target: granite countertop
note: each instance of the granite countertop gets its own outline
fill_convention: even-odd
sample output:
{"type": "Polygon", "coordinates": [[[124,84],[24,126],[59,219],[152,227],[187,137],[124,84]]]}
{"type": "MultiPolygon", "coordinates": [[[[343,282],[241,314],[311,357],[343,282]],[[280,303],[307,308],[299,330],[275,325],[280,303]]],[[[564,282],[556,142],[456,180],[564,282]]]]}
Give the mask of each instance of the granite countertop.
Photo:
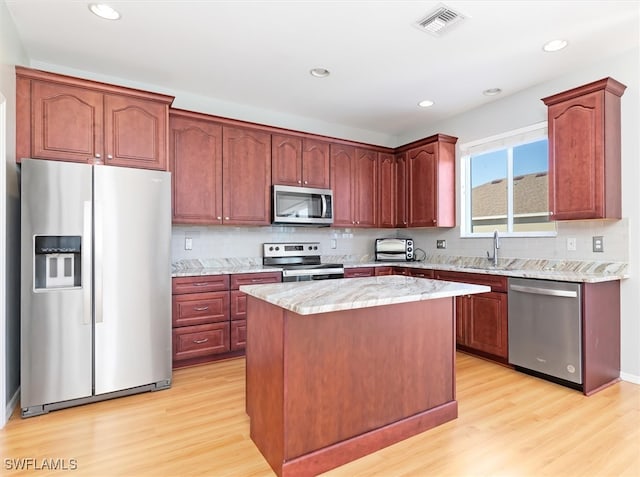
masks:
{"type": "Polygon", "coordinates": [[[240,290],[247,294],[302,315],[322,313],[434,299],[489,292],[491,287],[394,275],[374,277],[327,280],[308,282],[295,282],[241,286],[240,290]]]}
{"type": "Polygon", "coordinates": [[[411,268],[426,269],[506,276],[512,277],[540,279],[573,282],[593,283],[619,280],[628,278],[626,263],[616,262],[600,262],[536,259],[501,259],[495,268],[486,258],[476,257],[451,257],[437,256],[435,257],[427,257],[425,261],[415,262],[363,262],[344,264],[345,268],[391,266],[399,266],[411,268]]]}
{"type": "MultiPolygon", "coordinates": [[[[433,255],[426,257],[424,261],[408,262],[375,262],[371,256],[323,256],[322,261],[326,263],[343,263],[345,268],[393,266],[484,274],[574,282],[594,283],[619,280],[628,278],[627,264],[622,262],[606,262],[551,259],[523,259],[501,258],[496,268],[485,257],[468,257],[433,255]]],[[[173,264],[172,277],[178,277],[247,273],[255,273],[281,271],[279,267],[264,267],[260,256],[250,258],[201,259],[182,260],[173,264]]]]}

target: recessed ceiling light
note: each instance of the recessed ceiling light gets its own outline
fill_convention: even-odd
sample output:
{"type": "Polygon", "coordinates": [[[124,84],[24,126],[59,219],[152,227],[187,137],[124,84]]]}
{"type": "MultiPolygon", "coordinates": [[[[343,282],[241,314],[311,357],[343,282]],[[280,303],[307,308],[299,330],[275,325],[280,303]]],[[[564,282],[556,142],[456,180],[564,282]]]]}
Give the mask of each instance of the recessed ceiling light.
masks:
{"type": "Polygon", "coordinates": [[[430,107],[434,105],[434,102],[430,100],[423,100],[418,103],[418,106],[425,108],[430,107]]]}
{"type": "Polygon", "coordinates": [[[314,68],[310,70],[310,74],[315,77],[321,78],[328,77],[330,74],[329,70],[328,70],[324,68],[314,68]]]}
{"type": "Polygon", "coordinates": [[[483,95],[488,96],[492,96],[500,94],[503,91],[499,88],[491,88],[483,91],[483,95]]]}
{"type": "Polygon", "coordinates": [[[92,13],[104,19],[112,20],[116,20],[120,18],[120,13],[111,7],[105,4],[90,4],[89,7],[92,13]]]}
{"type": "Polygon", "coordinates": [[[558,39],[547,42],[543,47],[544,52],[553,52],[558,51],[564,48],[568,45],[568,41],[559,39],[558,39]]]}

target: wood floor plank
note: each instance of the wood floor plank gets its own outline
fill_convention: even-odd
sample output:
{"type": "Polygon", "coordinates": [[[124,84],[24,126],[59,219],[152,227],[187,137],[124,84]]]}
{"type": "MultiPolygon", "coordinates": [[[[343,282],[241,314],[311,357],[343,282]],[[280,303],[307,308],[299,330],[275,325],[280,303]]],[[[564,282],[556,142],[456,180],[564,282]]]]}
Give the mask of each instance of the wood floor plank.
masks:
{"type": "MultiPolygon", "coordinates": [[[[328,477],[517,476],[578,476],[583,477],[640,476],[640,386],[623,381],[588,398],[577,392],[459,352],[457,358],[457,397],[459,405],[458,419],[323,474],[328,477]]],[[[59,476],[63,474],[94,477],[129,476],[180,476],[265,477],[274,475],[249,438],[249,420],[244,411],[245,362],[243,357],[174,371],[174,381],[171,389],[82,406],[22,420],[15,412],[0,434],[0,476],[59,476]],[[71,472],[34,470],[33,465],[56,459],[77,462],[77,470],[71,472]],[[35,459],[30,470],[18,471],[15,465],[27,458],[35,459]]]]}

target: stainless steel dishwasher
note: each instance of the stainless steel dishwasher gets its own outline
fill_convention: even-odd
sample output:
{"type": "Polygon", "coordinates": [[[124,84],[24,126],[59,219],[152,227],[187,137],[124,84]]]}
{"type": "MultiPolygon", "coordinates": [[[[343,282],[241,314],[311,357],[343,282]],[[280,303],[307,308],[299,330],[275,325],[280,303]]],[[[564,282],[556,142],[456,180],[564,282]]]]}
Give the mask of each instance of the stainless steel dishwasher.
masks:
{"type": "Polygon", "coordinates": [[[519,370],[531,374],[578,389],[582,389],[582,340],[581,285],[576,283],[531,279],[509,278],[508,283],[508,316],[509,362],[519,370]]]}

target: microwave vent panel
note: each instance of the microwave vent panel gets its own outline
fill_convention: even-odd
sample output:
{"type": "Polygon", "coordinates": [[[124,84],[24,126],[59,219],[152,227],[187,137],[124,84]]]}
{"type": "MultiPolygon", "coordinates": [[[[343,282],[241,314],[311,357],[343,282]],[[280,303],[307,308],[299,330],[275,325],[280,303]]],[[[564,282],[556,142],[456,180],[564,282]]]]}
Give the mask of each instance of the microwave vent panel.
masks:
{"type": "Polygon", "coordinates": [[[453,26],[466,18],[459,13],[440,3],[437,8],[422,19],[415,23],[416,27],[433,35],[433,36],[440,37],[453,26]]]}

